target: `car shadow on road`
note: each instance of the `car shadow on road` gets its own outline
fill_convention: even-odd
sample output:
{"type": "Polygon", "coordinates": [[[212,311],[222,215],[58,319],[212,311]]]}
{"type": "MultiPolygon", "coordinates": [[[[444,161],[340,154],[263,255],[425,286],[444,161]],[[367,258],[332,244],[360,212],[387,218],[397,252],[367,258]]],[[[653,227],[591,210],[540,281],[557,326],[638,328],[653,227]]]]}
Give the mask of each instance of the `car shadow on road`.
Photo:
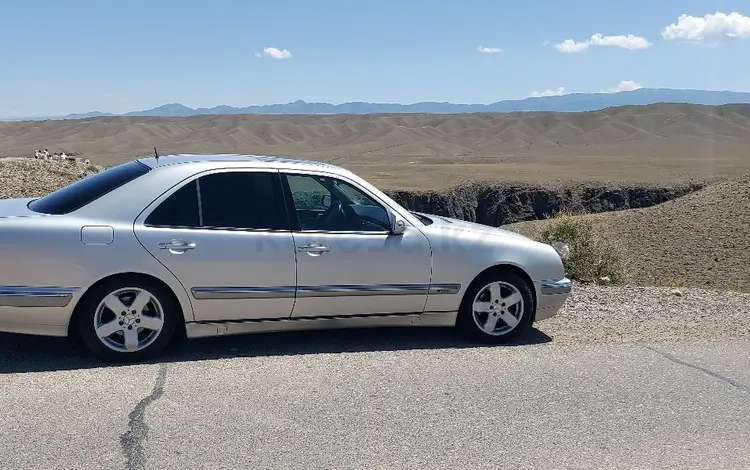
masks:
{"type": "MultiPolygon", "coordinates": [[[[312,354],[366,352],[429,349],[491,348],[548,343],[553,339],[535,328],[529,328],[513,342],[499,345],[489,345],[473,342],[458,335],[454,328],[374,328],[306,331],[254,334],[207,338],[177,341],[159,358],[145,363],[169,363],[243,357],[280,356],[312,354]]],[[[67,338],[58,338],[9,334],[0,334],[0,373],[16,373],[83,369],[118,365],[105,363],[91,356],[78,345],[72,344],[67,338]]]]}

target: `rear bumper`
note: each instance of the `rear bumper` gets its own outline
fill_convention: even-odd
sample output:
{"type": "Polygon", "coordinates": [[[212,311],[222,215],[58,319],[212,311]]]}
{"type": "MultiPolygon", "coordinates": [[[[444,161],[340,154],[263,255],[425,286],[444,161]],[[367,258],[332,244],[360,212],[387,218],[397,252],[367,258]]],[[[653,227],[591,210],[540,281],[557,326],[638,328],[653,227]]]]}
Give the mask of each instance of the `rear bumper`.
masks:
{"type": "Polygon", "coordinates": [[[32,335],[64,337],[68,335],[68,329],[67,325],[53,325],[38,323],[25,323],[14,321],[7,321],[0,311],[0,333],[14,333],[32,335]]]}
{"type": "Polygon", "coordinates": [[[536,282],[537,298],[537,306],[534,321],[540,321],[555,316],[567,299],[572,289],[572,283],[570,279],[565,278],[558,280],[544,280],[536,282]]]}
{"type": "Polygon", "coordinates": [[[66,336],[69,322],[72,313],[73,299],[80,289],[71,287],[0,286],[0,332],[53,336],[66,336]]]}
{"type": "Polygon", "coordinates": [[[70,305],[62,307],[13,306],[7,305],[0,305],[0,332],[52,336],[66,336],[69,322],[72,313],[70,305]]]}

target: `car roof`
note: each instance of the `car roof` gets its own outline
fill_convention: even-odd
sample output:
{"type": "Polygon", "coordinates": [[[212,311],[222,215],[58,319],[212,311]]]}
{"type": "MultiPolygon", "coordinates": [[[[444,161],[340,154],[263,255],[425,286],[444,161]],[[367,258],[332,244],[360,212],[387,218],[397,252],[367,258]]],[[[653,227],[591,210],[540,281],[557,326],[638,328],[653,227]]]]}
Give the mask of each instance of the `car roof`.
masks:
{"type": "Polygon", "coordinates": [[[230,154],[172,154],[155,157],[154,156],[140,158],[137,160],[153,169],[172,165],[198,163],[242,164],[242,166],[261,167],[286,168],[326,168],[333,171],[349,173],[349,171],[339,166],[320,161],[295,158],[264,155],[230,154]]]}

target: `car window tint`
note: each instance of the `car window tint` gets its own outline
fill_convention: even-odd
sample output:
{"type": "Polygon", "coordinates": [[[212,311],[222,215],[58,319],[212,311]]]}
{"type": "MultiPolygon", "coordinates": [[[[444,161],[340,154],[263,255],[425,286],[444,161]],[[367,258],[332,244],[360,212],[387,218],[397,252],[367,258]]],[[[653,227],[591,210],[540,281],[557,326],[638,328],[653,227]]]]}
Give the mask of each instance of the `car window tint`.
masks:
{"type": "Polygon", "coordinates": [[[353,201],[354,203],[366,205],[378,205],[375,201],[367,195],[358,189],[343,181],[335,180],[336,187],[353,201]]]}
{"type": "Polygon", "coordinates": [[[204,227],[247,229],[288,229],[288,220],[277,173],[236,171],[211,174],[199,178],[199,188],[201,203],[202,222],[204,227]]]}
{"type": "Polygon", "coordinates": [[[137,161],[130,161],[95,174],[59,189],[41,198],[34,200],[28,204],[29,209],[39,213],[59,215],[69,213],[82,207],[125,184],[151,171],[149,167],[137,161]]]}
{"type": "Polygon", "coordinates": [[[196,181],[193,180],[184,185],[165,200],[149,215],[145,222],[146,225],[169,227],[200,227],[197,186],[196,181]]]}
{"type": "Polygon", "coordinates": [[[285,175],[292,197],[296,215],[302,230],[382,232],[390,230],[390,220],[384,207],[356,187],[339,179],[316,175],[285,175]]]}
{"type": "Polygon", "coordinates": [[[294,203],[296,209],[315,210],[324,210],[329,206],[331,193],[318,179],[307,175],[288,175],[287,179],[294,203]]]}

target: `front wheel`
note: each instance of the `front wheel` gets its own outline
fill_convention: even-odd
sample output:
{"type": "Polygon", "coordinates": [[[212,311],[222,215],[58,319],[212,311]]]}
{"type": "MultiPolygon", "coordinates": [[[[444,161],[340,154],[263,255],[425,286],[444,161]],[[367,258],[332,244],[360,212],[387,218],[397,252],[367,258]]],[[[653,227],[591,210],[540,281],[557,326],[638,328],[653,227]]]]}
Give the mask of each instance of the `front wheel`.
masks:
{"type": "Polygon", "coordinates": [[[179,307],[169,291],[159,285],[138,278],[126,281],[107,282],[94,288],[83,302],[77,325],[78,334],[90,351],[103,359],[114,362],[135,362],[156,356],[167,346],[174,335],[179,307]]]}
{"type": "Polygon", "coordinates": [[[458,315],[457,326],[475,340],[487,343],[501,343],[509,341],[515,338],[529,325],[534,307],[532,291],[526,282],[515,273],[504,271],[496,271],[484,274],[467,290],[458,315]]]}

